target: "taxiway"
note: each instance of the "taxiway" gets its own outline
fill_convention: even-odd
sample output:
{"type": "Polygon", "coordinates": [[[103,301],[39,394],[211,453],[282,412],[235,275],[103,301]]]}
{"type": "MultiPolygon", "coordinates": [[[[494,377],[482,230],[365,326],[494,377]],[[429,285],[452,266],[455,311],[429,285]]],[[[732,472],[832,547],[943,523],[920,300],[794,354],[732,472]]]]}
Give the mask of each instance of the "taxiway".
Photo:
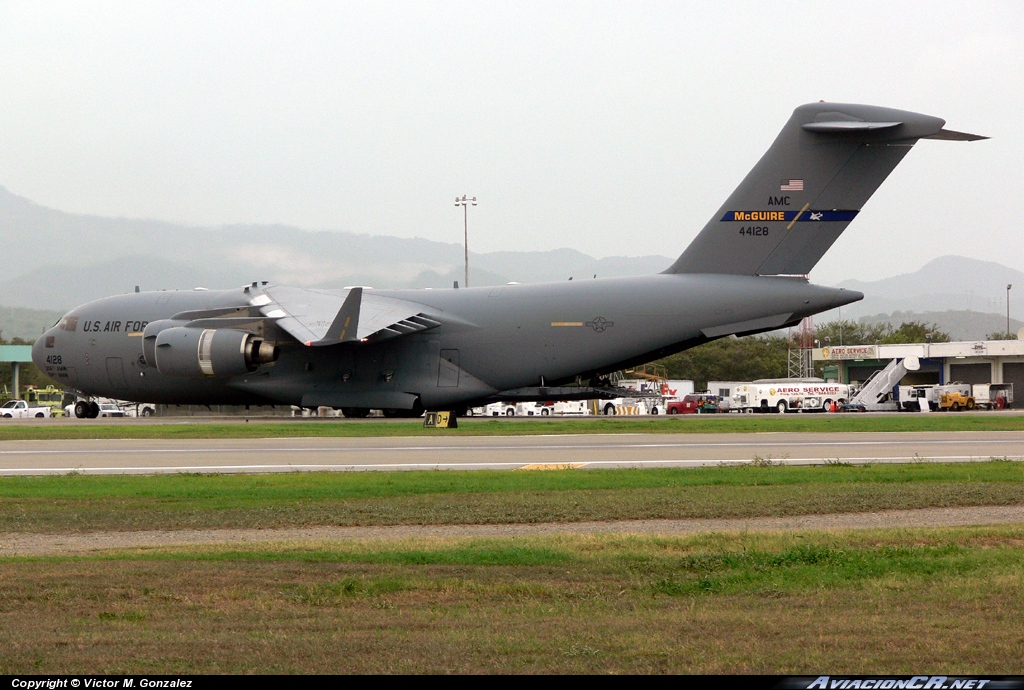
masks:
{"type": "Polygon", "coordinates": [[[512,469],[644,467],[691,467],[758,462],[787,464],[957,462],[985,461],[995,458],[1024,459],[1024,432],[957,432],[861,433],[649,434],[586,434],[488,437],[455,435],[428,437],[220,439],[174,440],[53,440],[0,442],[0,475],[37,475],[75,472],[91,474],[229,473],[454,469],[512,469]]]}

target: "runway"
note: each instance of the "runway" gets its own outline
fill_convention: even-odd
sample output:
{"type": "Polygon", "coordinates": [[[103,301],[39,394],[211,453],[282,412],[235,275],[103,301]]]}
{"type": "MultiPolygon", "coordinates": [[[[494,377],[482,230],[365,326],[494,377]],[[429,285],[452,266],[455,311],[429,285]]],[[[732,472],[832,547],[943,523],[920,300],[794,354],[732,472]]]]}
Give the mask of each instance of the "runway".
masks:
{"type": "Polygon", "coordinates": [[[261,473],[265,472],[480,469],[484,470],[574,468],[583,469],[637,467],[692,467],[765,462],[789,465],[945,462],[985,461],[993,458],[1024,459],[1024,432],[917,432],[913,433],[762,433],[740,434],[588,434],[484,437],[455,436],[439,437],[221,439],[178,440],[60,440],[0,442],[0,475],[97,474],[220,473],[261,473]]]}

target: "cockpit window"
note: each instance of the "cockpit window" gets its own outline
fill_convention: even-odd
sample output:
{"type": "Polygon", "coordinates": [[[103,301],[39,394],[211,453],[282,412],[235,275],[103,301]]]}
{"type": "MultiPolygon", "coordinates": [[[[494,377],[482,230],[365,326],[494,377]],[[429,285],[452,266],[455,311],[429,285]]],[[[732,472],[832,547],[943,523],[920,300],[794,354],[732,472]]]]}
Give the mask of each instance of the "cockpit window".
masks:
{"type": "Polygon", "coordinates": [[[76,316],[65,316],[58,322],[57,327],[62,330],[69,331],[75,331],[77,327],[78,317],[76,316]]]}

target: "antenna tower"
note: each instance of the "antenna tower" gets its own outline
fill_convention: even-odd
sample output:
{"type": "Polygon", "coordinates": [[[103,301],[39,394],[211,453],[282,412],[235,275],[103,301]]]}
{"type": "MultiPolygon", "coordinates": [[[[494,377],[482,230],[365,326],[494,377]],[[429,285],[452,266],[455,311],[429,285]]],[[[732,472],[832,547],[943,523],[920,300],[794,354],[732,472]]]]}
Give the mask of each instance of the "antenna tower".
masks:
{"type": "Polygon", "coordinates": [[[788,377],[802,379],[814,377],[812,353],[814,342],[814,326],[812,317],[805,317],[798,326],[789,329],[788,340],[788,377]]]}

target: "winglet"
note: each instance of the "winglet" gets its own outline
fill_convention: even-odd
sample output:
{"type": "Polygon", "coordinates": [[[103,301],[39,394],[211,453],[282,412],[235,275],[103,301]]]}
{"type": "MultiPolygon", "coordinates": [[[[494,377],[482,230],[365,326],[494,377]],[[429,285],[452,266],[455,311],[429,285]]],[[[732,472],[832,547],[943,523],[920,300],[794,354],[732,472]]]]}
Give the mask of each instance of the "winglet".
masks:
{"type": "Polygon", "coordinates": [[[327,345],[356,340],[362,293],[362,287],[356,287],[351,289],[336,317],[322,340],[310,344],[317,345],[327,345]]]}

